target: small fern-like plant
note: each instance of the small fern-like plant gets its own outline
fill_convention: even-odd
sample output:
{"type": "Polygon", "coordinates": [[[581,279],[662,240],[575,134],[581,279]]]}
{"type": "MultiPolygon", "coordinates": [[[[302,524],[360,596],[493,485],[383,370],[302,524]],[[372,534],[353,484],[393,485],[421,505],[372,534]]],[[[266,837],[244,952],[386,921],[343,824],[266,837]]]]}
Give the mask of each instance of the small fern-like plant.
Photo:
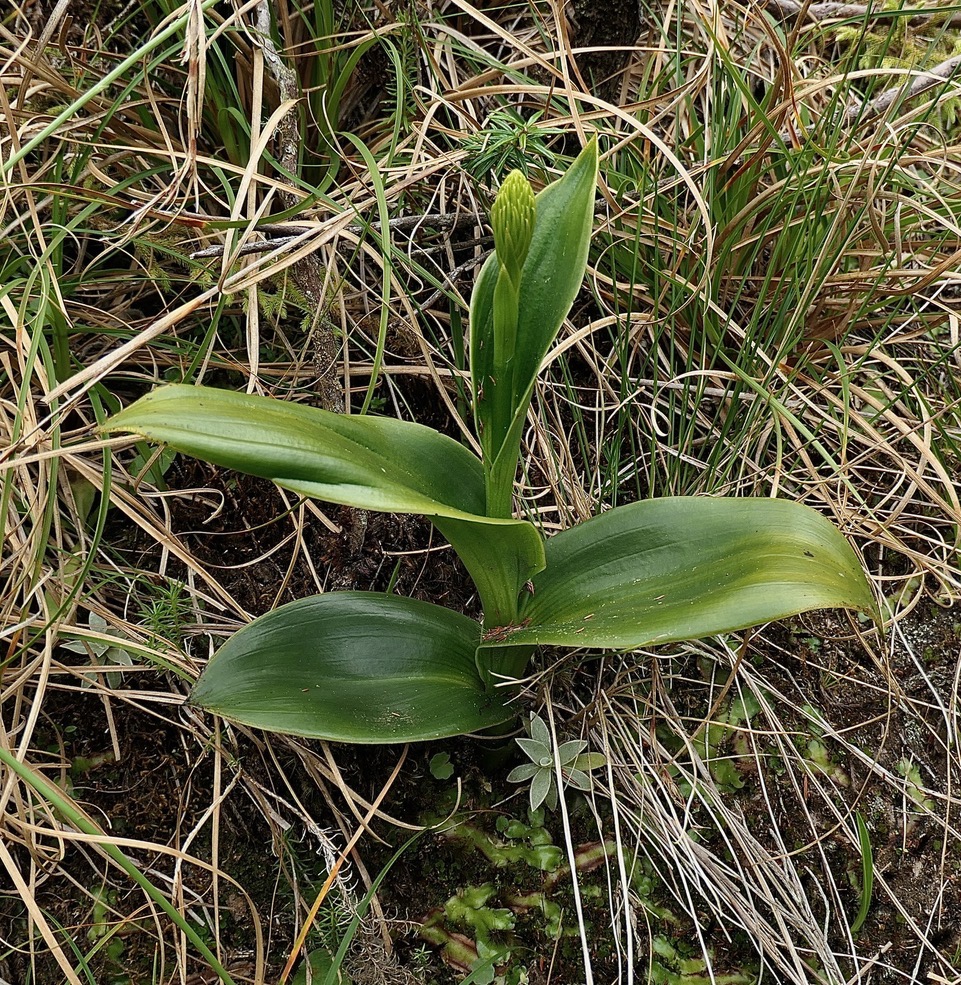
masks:
{"type": "MultiPolygon", "coordinates": [[[[900,70],[892,82],[895,86],[911,81],[905,76],[909,70],[930,70],[961,54],[961,36],[946,23],[956,12],[954,7],[946,7],[942,15],[932,10],[918,24],[911,20],[916,11],[906,9],[903,0],[885,0],[881,8],[872,11],[873,15],[890,11],[890,18],[876,20],[867,27],[860,21],[833,29],[838,42],[849,50],[857,69],[887,69],[900,70]]],[[[947,130],[955,129],[961,112],[961,98],[953,96],[938,101],[936,111],[937,123],[947,130]]]]}

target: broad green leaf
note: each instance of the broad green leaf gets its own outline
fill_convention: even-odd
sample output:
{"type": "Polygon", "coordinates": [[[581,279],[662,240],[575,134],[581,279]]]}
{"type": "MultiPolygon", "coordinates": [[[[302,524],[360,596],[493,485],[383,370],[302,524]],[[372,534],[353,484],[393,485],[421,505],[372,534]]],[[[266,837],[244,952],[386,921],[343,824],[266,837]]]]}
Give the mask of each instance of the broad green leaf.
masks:
{"type": "Polygon", "coordinates": [[[477,427],[485,460],[490,468],[499,456],[507,459],[497,470],[498,509],[491,513],[504,513],[504,498],[509,505],[510,487],[516,468],[517,447],[539,366],[565,319],[583,280],[593,221],[593,205],[597,180],[598,160],[596,141],[590,141],[562,178],[543,189],[536,197],[536,215],[533,234],[521,274],[514,355],[507,374],[495,370],[494,320],[494,297],[501,266],[496,254],[491,254],[480,271],[472,295],[470,319],[471,369],[477,427]]]}
{"type": "Polygon", "coordinates": [[[547,568],[533,579],[534,592],[522,605],[520,622],[499,632],[497,646],[541,644],[624,648],[697,638],[733,631],[818,608],[851,608],[877,618],[876,604],[857,556],[834,525],[813,510],[786,500],[677,497],[654,499],[614,509],[551,538],[546,544],[547,568]]]}
{"type": "Polygon", "coordinates": [[[477,457],[454,440],[422,425],[388,418],[344,415],[278,399],[204,387],[171,385],[157,389],[110,419],[105,430],[133,432],[205,461],[269,479],[294,492],[340,504],[384,512],[424,514],[432,518],[461,557],[476,583],[489,620],[504,621],[516,614],[518,594],[525,581],[544,566],[543,542],[535,528],[522,520],[487,518],[483,469],[477,457]]]}
{"type": "MultiPolygon", "coordinates": [[[[516,680],[525,676],[531,658],[536,650],[536,646],[498,646],[493,642],[477,650],[477,661],[479,672],[492,687],[506,680],[516,680]]],[[[500,629],[493,629],[492,633],[499,635],[500,629]]],[[[513,619],[507,623],[502,625],[513,625],[513,619]]]]}
{"type": "Polygon", "coordinates": [[[334,592],[293,602],[264,615],[232,636],[214,656],[190,695],[190,702],[225,718],[267,730],[337,741],[371,743],[418,741],[480,731],[510,719],[515,712],[504,704],[505,695],[486,691],[474,663],[480,625],[454,611],[416,600],[378,593],[334,592]]]}
{"type": "Polygon", "coordinates": [[[172,385],[160,387],[111,418],[104,429],[111,431],[130,431],[208,462],[266,478],[302,494],[350,506],[386,512],[435,514],[473,519],[486,513],[482,466],[476,456],[454,440],[422,425],[385,418],[336,414],[298,403],[206,387],[172,385]]]}

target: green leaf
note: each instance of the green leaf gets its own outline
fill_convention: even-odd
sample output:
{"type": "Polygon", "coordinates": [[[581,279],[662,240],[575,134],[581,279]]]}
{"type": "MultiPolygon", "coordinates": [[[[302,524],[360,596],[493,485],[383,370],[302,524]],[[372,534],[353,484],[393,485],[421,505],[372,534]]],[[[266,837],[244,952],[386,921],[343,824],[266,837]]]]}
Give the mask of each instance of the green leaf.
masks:
{"type": "Polygon", "coordinates": [[[529,780],[543,768],[534,763],[527,763],[516,767],[510,772],[506,778],[508,782],[517,783],[529,780]]]}
{"type": "Polygon", "coordinates": [[[486,691],[475,666],[475,652],[480,635],[479,624],[451,610],[415,600],[380,593],[336,592],[296,601],[264,615],[231,637],[211,660],[190,696],[190,703],[232,720],[271,731],[338,741],[376,743],[427,740],[483,730],[512,718],[515,711],[503,704],[504,696],[486,691]]]}
{"type": "Polygon", "coordinates": [[[514,621],[518,615],[520,589],[545,565],[544,539],[536,528],[527,521],[480,518],[464,519],[435,516],[432,520],[440,532],[452,545],[477,586],[484,610],[484,621],[487,626],[503,625],[514,621]]]}
{"type": "Polygon", "coordinates": [[[550,732],[548,726],[541,716],[536,714],[531,714],[530,727],[531,738],[538,742],[550,752],[552,748],[552,741],[550,732]]]}
{"type": "Polygon", "coordinates": [[[445,752],[438,752],[429,760],[429,769],[432,775],[439,780],[447,780],[453,775],[454,767],[450,760],[450,755],[445,752]]]}
{"type": "Polygon", "coordinates": [[[338,985],[350,985],[352,980],[344,974],[334,956],[327,949],[318,949],[309,953],[306,960],[302,964],[291,980],[291,985],[307,985],[307,966],[309,966],[311,977],[311,985],[322,985],[328,975],[334,974],[333,981],[338,985]]]}
{"type": "Polygon", "coordinates": [[[862,859],[862,875],[861,896],[859,910],[855,920],[851,925],[851,933],[852,937],[856,936],[864,924],[870,911],[874,880],[874,873],[873,852],[868,828],[861,813],[857,811],[855,816],[858,838],[862,859]]]}
{"type": "Polygon", "coordinates": [[[456,441],[422,425],[385,418],[337,414],[293,402],[205,387],[173,385],[160,387],[108,420],[105,431],[130,431],[202,460],[268,479],[304,495],[346,505],[380,511],[475,518],[486,513],[482,465],[476,457],[456,441]]]}
{"type": "Polygon", "coordinates": [[[518,315],[513,356],[506,373],[496,367],[494,322],[495,292],[502,265],[496,254],[491,254],[480,271],[472,295],[470,320],[471,370],[477,428],[489,473],[495,476],[494,486],[488,485],[489,512],[496,516],[508,512],[521,432],[540,364],[557,334],[583,281],[593,222],[593,206],[598,170],[597,141],[590,141],[562,178],[543,189],[536,197],[536,216],[532,238],[523,266],[518,293],[518,315]]]}
{"type": "Polygon", "coordinates": [[[572,762],[588,745],[587,741],[582,739],[565,741],[558,748],[556,754],[557,761],[563,766],[572,762]]]}
{"type": "Polygon", "coordinates": [[[592,783],[590,777],[584,772],[575,768],[565,774],[565,783],[582,791],[587,791],[591,789],[592,783]]]}
{"type": "Polygon", "coordinates": [[[818,608],[851,608],[879,618],[871,589],[856,555],[835,526],[810,508],[785,500],[676,497],[650,500],[614,509],[551,538],[546,544],[547,568],[533,579],[534,594],[526,599],[519,627],[499,636],[498,646],[541,644],[625,648],[698,638],[741,629],[818,608]]]}
{"type": "Polygon", "coordinates": [[[582,771],[590,771],[598,769],[606,765],[607,760],[604,754],[600,753],[584,753],[576,758],[574,765],[575,768],[582,771]]]}
{"type": "Polygon", "coordinates": [[[294,492],[340,504],[378,511],[429,515],[460,556],[476,582],[489,624],[508,623],[517,613],[517,598],[523,584],[544,565],[543,541],[535,527],[522,520],[487,518],[483,468],[475,455],[454,440],[422,425],[386,418],[348,416],[278,399],[204,387],[172,385],[157,389],[108,420],[105,431],[129,431],[211,463],[269,479],[294,492]]]}
{"type": "Polygon", "coordinates": [[[515,740],[520,747],[531,760],[541,766],[541,759],[548,759],[553,762],[553,752],[549,743],[544,743],[537,739],[520,737],[515,740]]]}
{"type": "Polygon", "coordinates": [[[536,810],[546,801],[554,783],[554,778],[552,772],[548,769],[541,769],[533,777],[529,793],[530,799],[530,806],[532,811],[536,810]]]}

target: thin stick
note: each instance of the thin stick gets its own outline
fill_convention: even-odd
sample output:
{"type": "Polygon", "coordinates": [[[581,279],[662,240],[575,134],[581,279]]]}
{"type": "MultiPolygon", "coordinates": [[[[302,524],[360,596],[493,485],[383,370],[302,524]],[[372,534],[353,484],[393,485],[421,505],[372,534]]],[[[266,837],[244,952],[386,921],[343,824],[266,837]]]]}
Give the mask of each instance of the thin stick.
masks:
{"type": "Polygon", "coordinates": [[[859,117],[873,117],[884,113],[895,101],[913,99],[941,83],[948,82],[961,66],[961,54],[946,60],[930,70],[912,71],[913,80],[902,86],[890,88],[869,103],[851,106],[845,111],[845,122],[850,123],[859,117]]]}
{"type": "MultiPolygon", "coordinates": [[[[768,0],[768,7],[774,7],[785,17],[800,15],[804,18],[816,22],[831,20],[872,20],[898,15],[898,11],[893,11],[880,5],[876,6],[833,2],[820,2],[805,5],[797,0],[768,0]]],[[[934,21],[948,28],[955,28],[961,26],[961,13],[952,13],[948,18],[946,10],[933,8],[928,11],[917,13],[908,20],[908,24],[913,27],[934,21]]]]}

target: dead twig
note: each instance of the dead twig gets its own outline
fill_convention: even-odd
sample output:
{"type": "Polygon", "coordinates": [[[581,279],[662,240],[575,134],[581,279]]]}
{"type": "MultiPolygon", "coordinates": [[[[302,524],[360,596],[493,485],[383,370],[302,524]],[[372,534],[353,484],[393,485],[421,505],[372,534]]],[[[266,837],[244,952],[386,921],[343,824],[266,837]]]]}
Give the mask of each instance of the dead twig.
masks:
{"type": "Polygon", "coordinates": [[[926,70],[912,70],[913,79],[901,86],[893,87],[885,91],[869,103],[849,106],[845,112],[844,122],[850,124],[859,119],[873,118],[886,112],[894,103],[918,97],[927,91],[950,80],[961,65],[961,56],[953,56],[932,69],[926,70]]]}
{"type": "MultiPolygon", "coordinates": [[[[429,227],[436,231],[450,230],[464,223],[476,223],[476,217],[470,214],[440,213],[429,213],[421,216],[399,216],[388,220],[388,226],[392,231],[409,232],[421,227],[429,227]]],[[[265,233],[280,233],[280,236],[258,242],[246,243],[234,252],[235,257],[267,252],[296,240],[305,229],[303,225],[277,223],[258,225],[258,231],[265,233]]],[[[202,259],[222,256],[224,252],[224,245],[215,245],[190,254],[190,259],[202,259]]],[[[366,231],[359,225],[347,226],[345,231],[360,237],[366,231]]]]}
{"type": "MultiPolygon", "coordinates": [[[[800,16],[809,21],[820,22],[831,20],[873,20],[900,13],[880,6],[832,2],[822,2],[806,4],[797,0],[768,0],[768,8],[775,8],[784,18],[800,16]]],[[[915,15],[909,19],[908,24],[914,28],[935,21],[949,28],[961,27],[961,13],[947,11],[941,8],[930,8],[929,10],[915,15]]]]}
{"type": "MultiPolygon", "coordinates": [[[[265,67],[278,86],[280,103],[301,98],[295,73],[278,52],[271,35],[270,5],[265,0],[261,0],[255,9],[255,31],[251,32],[252,38],[262,51],[265,67]]],[[[344,409],[343,390],[334,377],[338,360],[340,345],[332,330],[322,318],[317,337],[317,364],[326,368],[323,378],[318,381],[317,391],[321,406],[327,410],[338,412],[344,409]]],[[[324,310],[324,277],[320,260],[314,252],[296,261],[291,270],[293,278],[312,308],[318,312],[324,310]]],[[[290,174],[298,174],[299,148],[303,142],[297,113],[290,111],[278,125],[276,134],[277,156],[281,166],[290,174]]],[[[299,200],[292,190],[288,195],[281,194],[287,208],[293,208],[299,200]]]]}

